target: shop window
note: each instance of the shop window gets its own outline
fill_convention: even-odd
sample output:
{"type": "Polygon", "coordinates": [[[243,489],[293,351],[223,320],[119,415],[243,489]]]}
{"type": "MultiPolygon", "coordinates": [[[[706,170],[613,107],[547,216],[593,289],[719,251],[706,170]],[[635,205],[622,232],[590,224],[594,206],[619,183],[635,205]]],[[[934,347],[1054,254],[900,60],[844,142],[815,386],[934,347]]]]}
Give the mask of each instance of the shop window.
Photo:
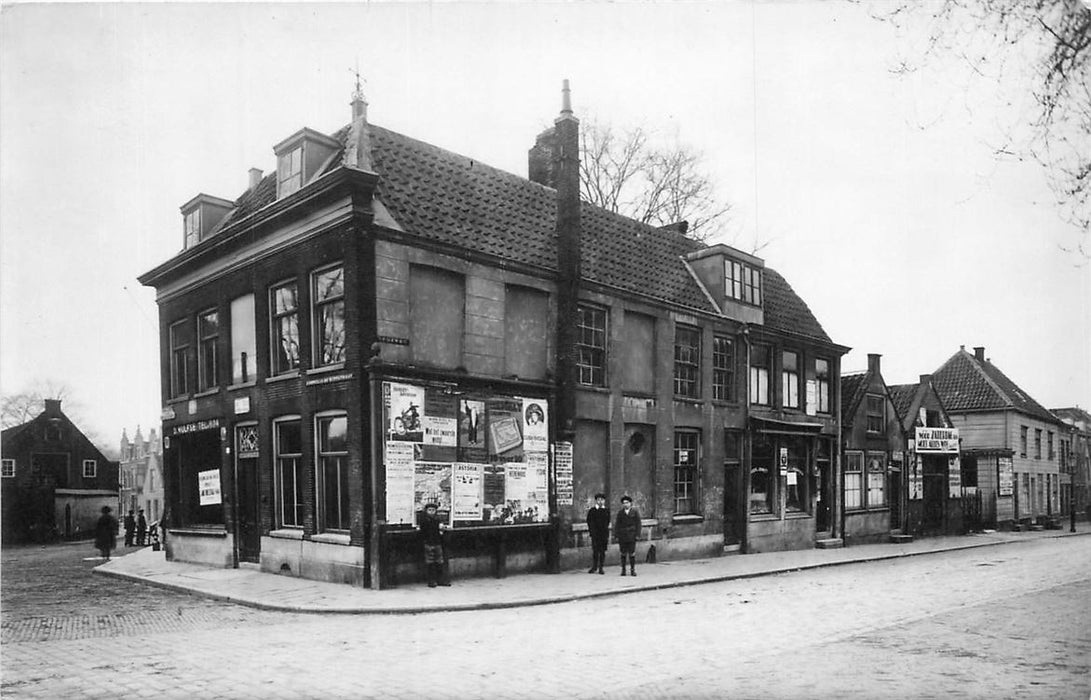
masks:
{"type": "Polygon", "coordinates": [[[735,397],[735,357],[733,341],[729,338],[716,335],[713,339],[713,369],[712,386],[714,399],[724,401],[733,401],[735,397]]]}
{"type": "Polygon", "coordinates": [[[274,287],[271,292],[271,321],[272,327],[271,374],[275,375],[297,370],[300,364],[300,346],[298,300],[298,289],[295,281],[289,281],[274,287]]]}
{"type": "Polygon", "coordinates": [[[1042,429],[1035,429],[1035,451],[1034,458],[1040,460],[1042,457],[1042,429]]]}
{"type": "Polygon", "coordinates": [[[869,394],[866,397],[867,425],[867,431],[870,433],[883,433],[885,422],[885,402],[882,396],[869,394]]]}
{"type": "Polygon", "coordinates": [[[599,307],[581,304],[577,308],[576,347],[576,361],[579,383],[586,386],[606,387],[607,335],[607,310],[599,307]]]}
{"type": "Polygon", "coordinates": [[[804,440],[785,438],[780,445],[780,449],[785,451],[786,462],[785,481],[785,507],[788,512],[810,512],[810,494],[807,444],[804,440]]]}
{"type": "Polygon", "coordinates": [[[1020,457],[1026,458],[1028,453],[1028,426],[1020,426],[1020,457]]]}
{"type": "Polygon", "coordinates": [[[347,417],[343,415],[317,417],[317,446],[319,502],[322,508],[322,529],[326,531],[348,531],[350,526],[350,516],[348,486],[347,439],[347,417]]]}
{"type": "Polygon", "coordinates": [[[769,385],[771,358],[771,347],[766,345],[756,344],[752,347],[749,372],[749,392],[751,404],[770,405],[770,389],[769,385]]]}
{"type": "Polygon", "coordinates": [[[170,389],[172,398],[182,397],[188,394],[190,390],[190,383],[188,361],[188,357],[190,345],[190,327],[188,321],[178,321],[171,325],[168,332],[170,351],[170,389]]]}
{"type": "Polygon", "coordinates": [[[301,424],[298,419],[287,419],[274,422],[275,475],[277,506],[277,524],[281,527],[302,527],[304,523],[304,490],[302,466],[302,445],[301,424]]]}
{"type": "Polygon", "coordinates": [[[314,332],[315,366],[337,365],[344,362],[346,350],[344,268],[341,265],[314,273],[312,277],[312,316],[315,326],[314,332]]]}
{"type": "Polygon", "coordinates": [[[760,438],[754,442],[751,460],[749,510],[751,514],[769,514],[774,513],[775,498],[776,494],[774,477],[775,473],[772,446],[767,440],[760,438]]]}
{"type": "Polygon", "coordinates": [[[256,365],[256,336],[255,313],[255,298],[252,293],[233,300],[230,305],[230,332],[232,376],[231,381],[236,384],[247,382],[253,377],[256,365]]]}
{"type": "Polygon", "coordinates": [[[867,473],[867,499],[866,504],[869,509],[886,506],[887,460],[886,453],[868,452],[867,457],[868,468],[867,473]]]}
{"type": "Polygon", "coordinates": [[[846,451],[845,456],[844,479],[844,505],[846,509],[863,509],[863,470],[864,456],[862,452],[856,451],[846,451]]]}
{"type": "Polygon", "coordinates": [[[782,354],[782,406],[786,408],[800,408],[799,360],[799,354],[785,350],[782,354]]]}
{"type": "Polygon", "coordinates": [[[816,392],[815,398],[816,400],[816,411],[819,413],[830,413],[830,372],[829,361],[824,359],[815,359],[815,366],[816,392]]]}
{"type": "Polygon", "coordinates": [[[82,473],[84,478],[97,478],[97,460],[83,460],[82,465],[82,473]]]}
{"type": "Polygon", "coordinates": [[[693,431],[679,431],[674,434],[673,458],[674,464],[674,514],[700,514],[700,507],[698,495],[699,485],[700,445],[700,433],[693,431]]]}
{"type": "Polygon", "coordinates": [[[216,387],[218,383],[218,368],[217,364],[219,329],[218,313],[214,310],[198,315],[198,390],[204,390],[216,387]]]}
{"type": "Polygon", "coordinates": [[[674,396],[692,398],[699,398],[700,370],[701,334],[699,329],[678,325],[675,331],[674,358],[674,396]]]}

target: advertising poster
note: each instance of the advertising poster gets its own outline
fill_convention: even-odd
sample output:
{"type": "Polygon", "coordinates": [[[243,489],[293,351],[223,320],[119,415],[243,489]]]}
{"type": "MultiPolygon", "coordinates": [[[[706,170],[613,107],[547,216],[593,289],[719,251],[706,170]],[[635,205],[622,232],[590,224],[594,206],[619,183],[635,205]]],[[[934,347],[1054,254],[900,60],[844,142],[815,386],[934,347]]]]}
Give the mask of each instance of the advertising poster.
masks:
{"type": "Polygon", "coordinates": [[[505,465],[505,500],[508,507],[514,510],[518,510],[527,496],[527,472],[526,465],[522,463],[509,463],[505,465]]]}
{"type": "Polygon", "coordinates": [[[423,441],[424,387],[395,383],[386,383],[383,388],[390,388],[387,397],[388,439],[393,440],[419,443],[423,441]]]}
{"type": "Polygon", "coordinates": [[[542,452],[535,452],[526,454],[527,478],[527,505],[530,511],[530,515],[533,522],[548,522],[549,511],[548,470],[548,453],[542,452]]]}
{"type": "Polygon", "coordinates": [[[548,404],[543,400],[523,398],[522,403],[523,429],[523,448],[525,452],[544,452],[548,450],[548,404]]]}
{"type": "Polygon", "coordinates": [[[220,477],[220,469],[211,469],[213,470],[202,471],[198,473],[199,499],[199,506],[214,505],[222,504],[220,477]]]}
{"type": "Polygon", "coordinates": [[[923,498],[923,483],[921,471],[921,461],[919,455],[913,454],[908,465],[909,469],[909,498],[912,500],[919,500],[923,498]]]}
{"type": "Polygon", "coordinates": [[[554,462],[557,498],[557,505],[573,505],[573,453],[572,442],[556,442],[554,452],[554,462]]]}
{"type": "Polygon", "coordinates": [[[391,524],[413,524],[415,515],[414,508],[416,493],[415,494],[414,444],[405,442],[387,441],[385,448],[386,486],[386,521],[391,524]]]}
{"type": "Polygon", "coordinates": [[[452,491],[452,521],[480,521],[483,516],[483,465],[474,463],[454,463],[453,468],[452,491]]]}
{"type": "Polygon", "coordinates": [[[517,399],[496,399],[489,402],[487,409],[488,424],[487,429],[490,456],[499,457],[503,456],[509,459],[516,457],[512,453],[522,446],[523,441],[520,425],[522,414],[522,401],[517,399]]]}
{"type": "Polygon", "coordinates": [[[487,457],[486,441],[485,434],[486,426],[484,401],[469,399],[464,399],[459,402],[458,419],[459,432],[458,441],[461,456],[465,459],[472,461],[484,461],[487,457]]]}
{"type": "Polygon", "coordinates": [[[1011,457],[998,457],[998,496],[1013,496],[1013,461],[1011,457]]]}
{"type": "Polygon", "coordinates": [[[422,420],[423,425],[424,441],[426,445],[449,447],[457,447],[458,427],[457,419],[430,415],[425,415],[422,420]]]}
{"type": "Polygon", "coordinates": [[[957,455],[948,456],[949,497],[954,498],[961,496],[961,473],[960,460],[957,455]]]}
{"type": "Polygon", "coordinates": [[[414,478],[415,498],[415,510],[422,510],[427,503],[436,503],[441,518],[447,517],[451,510],[451,485],[452,463],[424,462],[416,462],[414,478]]]}
{"type": "Polygon", "coordinates": [[[505,467],[501,464],[484,464],[483,469],[483,519],[493,524],[501,522],[505,505],[505,467]]]}

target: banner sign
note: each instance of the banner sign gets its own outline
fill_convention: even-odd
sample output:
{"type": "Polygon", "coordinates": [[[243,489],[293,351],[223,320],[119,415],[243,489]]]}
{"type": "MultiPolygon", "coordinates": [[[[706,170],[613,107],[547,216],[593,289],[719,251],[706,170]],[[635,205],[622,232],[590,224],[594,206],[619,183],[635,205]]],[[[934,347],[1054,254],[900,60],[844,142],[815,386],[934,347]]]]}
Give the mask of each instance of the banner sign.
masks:
{"type": "Polygon", "coordinates": [[[220,477],[219,468],[210,470],[198,472],[199,500],[199,506],[214,505],[222,504],[220,477]]]}
{"type": "Polygon", "coordinates": [[[955,428],[938,428],[916,427],[915,432],[915,448],[918,453],[959,453],[959,430],[955,428]]]}

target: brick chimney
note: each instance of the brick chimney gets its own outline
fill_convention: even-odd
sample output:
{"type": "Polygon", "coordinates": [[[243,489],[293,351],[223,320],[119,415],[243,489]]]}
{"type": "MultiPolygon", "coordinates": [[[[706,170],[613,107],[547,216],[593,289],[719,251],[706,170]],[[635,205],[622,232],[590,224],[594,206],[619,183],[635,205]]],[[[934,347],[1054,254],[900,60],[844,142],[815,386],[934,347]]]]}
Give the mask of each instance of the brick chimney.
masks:
{"type": "Polygon", "coordinates": [[[249,171],[249,189],[252,190],[260,184],[263,176],[263,171],[258,168],[251,168],[249,171]]]}
{"type": "Polygon", "coordinates": [[[985,353],[985,348],[982,346],[977,346],[973,348],[974,350],[974,354],[975,358],[980,362],[986,362],[985,353]]]}
{"type": "Polygon", "coordinates": [[[50,415],[61,415],[61,399],[44,399],[44,413],[50,415]]]}
{"type": "Polygon", "coordinates": [[[563,440],[573,440],[575,432],[576,372],[576,324],[581,268],[580,242],[581,232],[579,185],[579,122],[572,112],[568,80],[563,80],[562,109],[554,123],[551,153],[551,171],[557,192],[557,210],[556,233],[558,301],[557,332],[558,429],[558,437],[563,440]]]}
{"type": "Polygon", "coordinates": [[[881,369],[881,354],[871,353],[867,354],[868,360],[868,372],[875,374],[881,374],[880,367],[881,369]]]}

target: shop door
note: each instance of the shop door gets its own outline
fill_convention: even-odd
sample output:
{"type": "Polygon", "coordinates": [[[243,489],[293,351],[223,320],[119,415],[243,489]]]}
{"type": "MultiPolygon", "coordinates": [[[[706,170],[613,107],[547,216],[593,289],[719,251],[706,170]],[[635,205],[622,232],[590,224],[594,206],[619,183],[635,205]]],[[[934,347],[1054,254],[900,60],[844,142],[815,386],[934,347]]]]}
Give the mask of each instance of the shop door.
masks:
{"type": "Polygon", "coordinates": [[[944,523],[944,512],[948,493],[947,460],[945,456],[939,456],[928,455],[923,457],[923,517],[922,528],[925,535],[942,534],[944,523]]]}
{"type": "Polygon", "coordinates": [[[816,460],[817,472],[815,479],[815,487],[817,496],[816,505],[816,529],[819,534],[831,534],[832,523],[833,483],[831,469],[831,460],[822,445],[829,443],[820,440],[818,459],[816,460]]]}
{"type": "Polygon", "coordinates": [[[259,516],[257,474],[257,458],[239,458],[237,464],[237,482],[236,487],[238,510],[238,557],[241,562],[259,563],[260,558],[260,538],[261,534],[259,516]]]}
{"type": "Polygon", "coordinates": [[[743,534],[745,530],[745,517],[741,500],[745,495],[741,465],[737,463],[727,463],[725,468],[724,529],[724,544],[729,546],[741,544],[743,534]]]}
{"type": "Polygon", "coordinates": [[[899,530],[902,526],[902,500],[903,496],[902,487],[902,473],[899,471],[890,471],[890,481],[888,494],[890,499],[890,528],[893,530],[899,530]]]}

